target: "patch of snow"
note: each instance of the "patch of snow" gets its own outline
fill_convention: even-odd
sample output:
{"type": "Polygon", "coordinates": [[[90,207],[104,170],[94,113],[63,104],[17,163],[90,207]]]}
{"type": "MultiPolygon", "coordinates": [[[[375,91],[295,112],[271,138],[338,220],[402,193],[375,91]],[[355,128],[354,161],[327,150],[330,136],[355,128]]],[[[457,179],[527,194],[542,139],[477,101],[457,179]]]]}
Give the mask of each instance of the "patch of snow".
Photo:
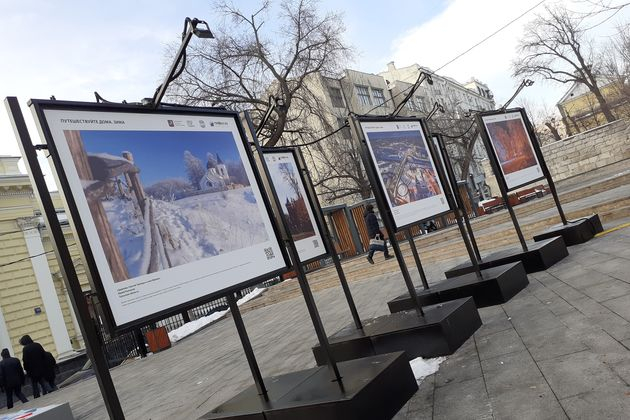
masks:
{"type": "Polygon", "coordinates": [[[263,293],[266,289],[267,288],[260,288],[256,287],[255,289],[247,294],[237,301],[237,305],[240,306],[249,301],[257,297],[263,293]]]}
{"type": "Polygon", "coordinates": [[[209,315],[190,322],[185,324],[178,328],[173,330],[168,333],[169,338],[172,343],[176,342],[192,334],[207,325],[225,316],[228,311],[228,310],[215,312],[209,315]]]}
{"type": "MultiPolygon", "coordinates": [[[[219,311],[185,324],[178,328],[173,330],[168,333],[171,342],[174,343],[192,334],[207,325],[224,317],[230,310],[226,310],[224,311],[219,311]]],[[[237,301],[237,305],[240,306],[262,294],[267,288],[260,288],[256,287],[255,289],[247,294],[237,301]]]]}
{"type": "Polygon", "coordinates": [[[443,357],[440,357],[428,359],[423,359],[421,356],[410,361],[411,368],[418,384],[420,384],[424,378],[438,371],[440,364],[447,358],[443,357]]]}
{"type": "Polygon", "coordinates": [[[121,156],[114,155],[107,153],[88,153],[88,156],[98,157],[99,158],[108,160],[121,161],[127,163],[131,163],[129,160],[121,156]]]}

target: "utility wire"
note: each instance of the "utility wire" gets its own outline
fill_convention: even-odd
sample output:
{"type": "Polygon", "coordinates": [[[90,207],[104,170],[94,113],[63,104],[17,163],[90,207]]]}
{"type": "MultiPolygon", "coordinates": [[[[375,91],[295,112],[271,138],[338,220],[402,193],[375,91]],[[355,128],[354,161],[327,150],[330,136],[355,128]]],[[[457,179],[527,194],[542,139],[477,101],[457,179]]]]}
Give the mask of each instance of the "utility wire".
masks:
{"type": "MultiPolygon", "coordinates": [[[[42,253],[12,261],[4,264],[1,264],[0,267],[1,268],[21,262],[28,260],[45,255],[49,254],[54,252],[54,250],[50,250],[42,253]]],[[[77,245],[75,244],[77,243],[73,243],[69,245],[67,246],[69,247],[77,245]]]]}
{"type": "Polygon", "coordinates": [[[31,228],[26,228],[22,230],[10,231],[4,232],[0,232],[0,236],[10,235],[11,234],[15,234],[23,232],[30,230],[39,229],[38,227],[29,227],[31,228]]]}
{"type": "MultiPolygon", "coordinates": [[[[424,71],[428,75],[433,75],[437,72],[460,58],[487,41],[539,6],[547,0],[542,0],[537,3],[498,29],[455,57],[433,71],[424,71]]],[[[422,71],[414,84],[401,91],[395,95],[367,111],[367,114],[391,102],[399,96],[412,90],[411,95],[417,88],[416,84],[420,81],[422,73],[422,71]]],[[[315,144],[337,133],[347,126],[347,123],[342,126],[320,138],[310,142],[293,146],[302,147],[315,144]]],[[[474,122],[466,131],[463,135],[464,135],[474,126],[474,122]]],[[[406,98],[402,101],[406,102],[409,98],[406,98]]],[[[454,138],[449,136],[445,137],[454,138]]]]}

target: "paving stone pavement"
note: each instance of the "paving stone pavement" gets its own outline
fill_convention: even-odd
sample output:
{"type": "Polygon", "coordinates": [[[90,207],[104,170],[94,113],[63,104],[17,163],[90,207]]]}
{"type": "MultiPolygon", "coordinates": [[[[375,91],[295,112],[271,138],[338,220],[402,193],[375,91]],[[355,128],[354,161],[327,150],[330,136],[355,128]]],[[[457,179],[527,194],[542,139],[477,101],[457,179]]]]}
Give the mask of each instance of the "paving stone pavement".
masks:
{"type": "MultiPolygon", "coordinates": [[[[630,416],[630,228],[625,228],[571,248],[569,256],[548,270],[529,275],[530,285],[507,304],[480,309],[483,325],[457,352],[447,358],[437,373],[424,379],[418,391],[396,416],[395,420],[418,419],[626,419],[630,416]]],[[[232,320],[227,318],[183,340],[168,350],[112,369],[112,376],[127,419],[195,419],[253,383],[232,320]]],[[[310,348],[317,340],[302,297],[291,299],[245,313],[243,317],[263,375],[268,376],[315,366],[310,348]]],[[[387,313],[386,301],[406,291],[400,273],[393,272],[350,283],[362,319],[387,313]]],[[[95,378],[91,378],[35,400],[39,406],[69,401],[77,419],[106,419],[107,415],[95,378]]],[[[352,322],[340,286],[314,293],[326,331],[330,334],[352,322]]],[[[455,265],[452,261],[425,267],[429,279],[440,279],[445,269],[455,265]]],[[[420,283],[415,267],[410,267],[416,284],[420,283]]],[[[35,401],[30,402],[15,409],[35,406],[35,401]]]]}

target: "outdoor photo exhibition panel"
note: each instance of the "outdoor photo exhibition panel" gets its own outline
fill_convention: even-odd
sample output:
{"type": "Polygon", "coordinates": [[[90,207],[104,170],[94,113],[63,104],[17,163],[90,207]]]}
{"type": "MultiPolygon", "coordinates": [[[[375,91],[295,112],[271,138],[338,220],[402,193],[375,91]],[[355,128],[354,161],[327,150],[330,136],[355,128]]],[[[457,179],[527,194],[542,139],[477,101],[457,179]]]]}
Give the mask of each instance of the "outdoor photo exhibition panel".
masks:
{"type": "Polygon", "coordinates": [[[266,149],[262,152],[278,197],[282,212],[299,255],[300,261],[304,264],[327,254],[322,232],[322,228],[319,224],[315,215],[316,210],[312,200],[305,187],[305,182],[293,150],[274,150],[266,149]]]}
{"type": "Polygon", "coordinates": [[[288,260],[270,213],[270,209],[235,113],[218,111],[185,109],[150,111],[143,108],[49,101],[31,101],[54,160],[55,169],[95,284],[106,303],[105,308],[114,328],[121,329],[153,319],[196,302],[267,278],[287,268],[288,260]]]}
{"type": "Polygon", "coordinates": [[[445,191],[423,128],[419,120],[396,120],[392,121],[376,120],[359,120],[360,125],[368,147],[372,165],[376,173],[379,184],[390,210],[397,231],[424,220],[447,213],[451,210],[445,191]]]}
{"type": "Polygon", "coordinates": [[[545,178],[545,176],[535,149],[535,142],[526,127],[523,109],[518,109],[499,113],[487,113],[481,114],[484,136],[487,143],[489,143],[488,151],[491,151],[503,178],[507,192],[528,184],[545,178]]]}

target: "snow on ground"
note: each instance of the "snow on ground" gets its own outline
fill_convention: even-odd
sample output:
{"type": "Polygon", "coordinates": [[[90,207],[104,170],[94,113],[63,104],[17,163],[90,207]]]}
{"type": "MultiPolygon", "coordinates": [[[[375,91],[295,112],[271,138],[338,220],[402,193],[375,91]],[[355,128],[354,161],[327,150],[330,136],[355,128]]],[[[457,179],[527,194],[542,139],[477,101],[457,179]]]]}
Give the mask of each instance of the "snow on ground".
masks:
{"type": "Polygon", "coordinates": [[[138,276],[142,271],[144,248],[145,229],[141,212],[134,204],[132,200],[124,198],[114,198],[107,200],[103,200],[102,204],[107,216],[112,232],[116,238],[124,260],[127,266],[128,273],[132,277],[138,276]]]}
{"type": "MultiPolygon", "coordinates": [[[[209,315],[187,323],[180,327],[169,332],[168,334],[171,342],[174,343],[192,334],[207,325],[224,317],[230,310],[226,310],[215,312],[209,315]]],[[[257,287],[236,302],[239,306],[261,295],[266,289],[257,287]]]]}
{"type": "Polygon", "coordinates": [[[268,240],[267,234],[250,187],[197,195],[170,202],[153,200],[155,220],[165,229],[167,252],[173,266],[177,266],[185,263],[247,247],[268,240]]]}
{"type": "Polygon", "coordinates": [[[423,359],[421,356],[410,361],[410,364],[415,377],[418,384],[420,384],[424,378],[438,371],[440,364],[447,358],[442,357],[427,359],[423,359]]]}

